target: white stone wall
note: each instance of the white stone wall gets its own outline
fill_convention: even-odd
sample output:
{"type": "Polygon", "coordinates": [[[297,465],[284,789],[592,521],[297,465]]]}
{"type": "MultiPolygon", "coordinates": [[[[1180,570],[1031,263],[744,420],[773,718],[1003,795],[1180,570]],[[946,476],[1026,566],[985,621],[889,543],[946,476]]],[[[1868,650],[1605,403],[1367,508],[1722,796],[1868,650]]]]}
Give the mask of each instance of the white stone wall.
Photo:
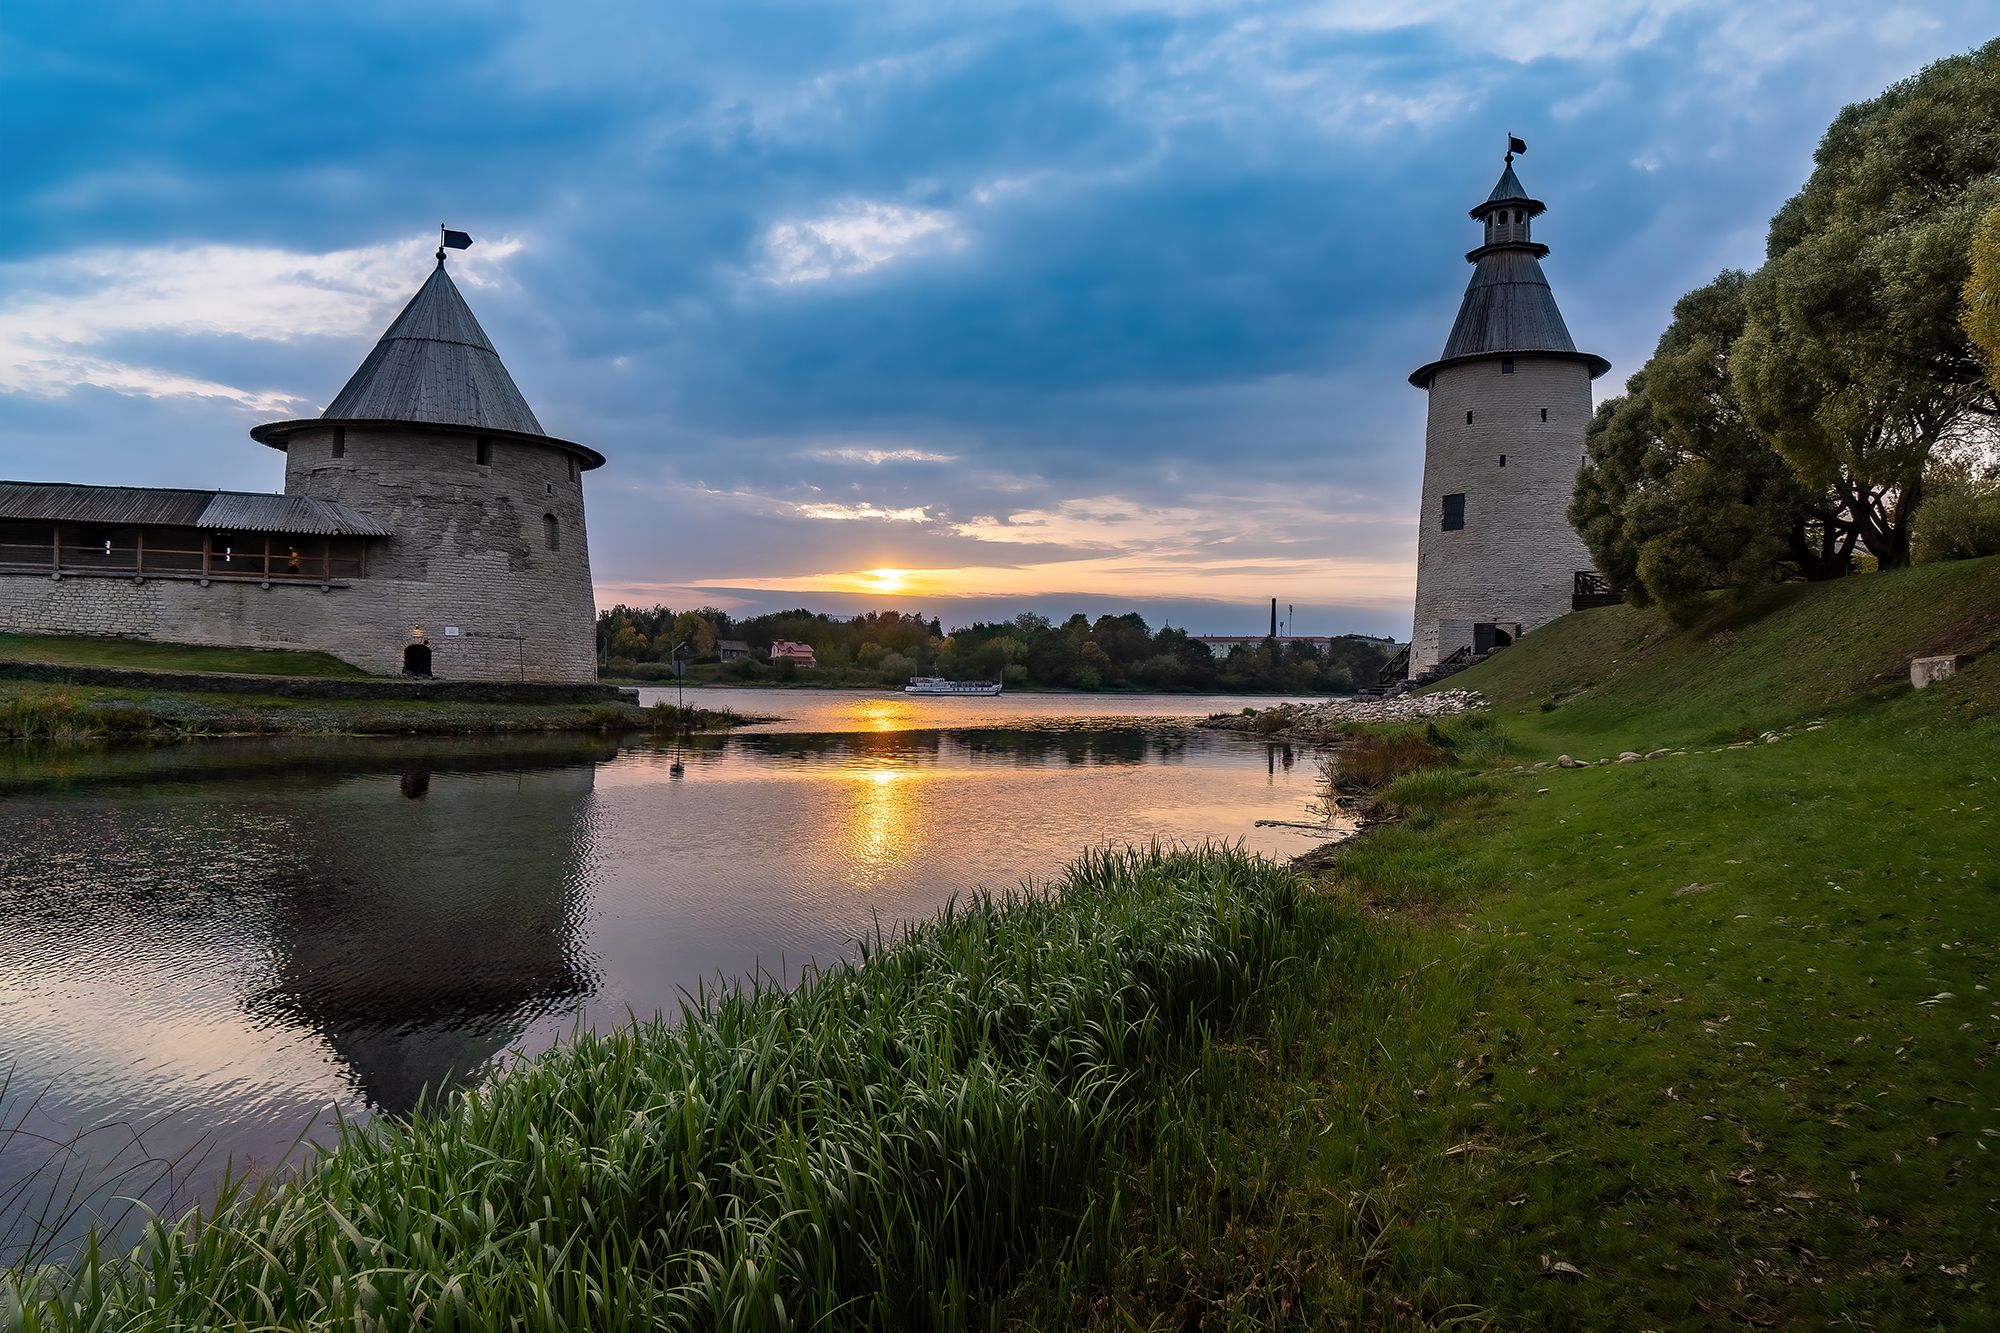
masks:
{"type": "Polygon", "coordinates": [[[1525,633],[1570,610],[1574,573],[1593,567],[1583,544],[1566,517],[1592,406],[1588,370],[1576,361],[1522,354],[1513,357],[1514,373],[1502,373],[1500,357],[1444,367],[1435,374],[1429,392],[1416,599],[1410,668],[1413,677],[1470,641],[1473,623],[1519,624],[1525,633]],[[1465,495],[1465,527],[1456,531],[1442,530],[1443,496],[1455,493],[1465,495]]]}
{"type": "Polygon", "coordinates": [[[0,630],[136,637],[186,643],[322,650],[382,675],[402,672],[404,648],[415,640],[431,646],[433,676],[462,680],[595,680],[595,619],[580,471],[572,473],[567,453],[551,447],[494,438],[490,466],[475,463],[475,437],[410,428],[347,428],[345,455],[332,458],[332,429],[293,436],[287,458],[287,491],[339,501],[384,523],[395,536],[369,542],[369,572],[340,586],[197,579],[0,574],[0,630]],[[545,514],[557,519],[560,549],[547,549],[545,514]]]}

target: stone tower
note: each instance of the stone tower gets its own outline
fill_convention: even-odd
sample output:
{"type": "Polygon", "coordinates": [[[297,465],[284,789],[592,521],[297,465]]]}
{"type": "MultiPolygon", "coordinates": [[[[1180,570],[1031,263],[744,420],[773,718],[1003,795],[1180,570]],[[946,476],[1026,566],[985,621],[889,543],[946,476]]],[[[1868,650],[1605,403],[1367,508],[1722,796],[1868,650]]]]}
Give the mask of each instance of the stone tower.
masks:
{"type": "Polygon", "coordinates": [[[595,613],[584,514],[582,475],[605,461],[593,448],[546,435],[446,270],[442,248],[435,269],[320,418],[268,423],[252,430],[253,439],[286,452],[285,493],[339,504],[379,522],[391,535],[369,549],[365,576],[354,579],[339,598],[336,623],[305,637],[369,670],[467,680],[595,680],[595,613]]]}
{"type": "Polygon", "coordinates": [[[1464,648],[1476,653],[1500,646],[1570,610],[1577,572],[1591,570],[1590,558],[1566,516],[1592,410],[1590,382],[1610,368],[1606,359],[1575,349],[1540,265],[1549,248],[1531,239],[1531,223],[1545,208],[1522,188],[1509,151],[1503,173],[1490,195],[1469,214],[1484,227],[1483,243],[1465,256],[1475,269],[1442,355],[1412,373],[1410,382],[1428,393],[1416,602],[1410,659],[1412,678],[1464,648]]]}

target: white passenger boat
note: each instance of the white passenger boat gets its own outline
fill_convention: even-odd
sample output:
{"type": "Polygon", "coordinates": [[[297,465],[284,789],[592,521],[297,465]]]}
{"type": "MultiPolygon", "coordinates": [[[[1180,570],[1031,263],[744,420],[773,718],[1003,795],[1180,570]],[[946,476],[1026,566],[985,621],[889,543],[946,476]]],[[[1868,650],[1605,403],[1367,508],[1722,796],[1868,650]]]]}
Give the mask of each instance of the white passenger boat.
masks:
{"type": "Polygon", "coordinates": [[[935,677],[913,677],[908,685],[904,687],[906,693],[916,695],[980,696],[994,696],[1002,693],[1002,684],[994,681],[958,681],[935,677]]]}

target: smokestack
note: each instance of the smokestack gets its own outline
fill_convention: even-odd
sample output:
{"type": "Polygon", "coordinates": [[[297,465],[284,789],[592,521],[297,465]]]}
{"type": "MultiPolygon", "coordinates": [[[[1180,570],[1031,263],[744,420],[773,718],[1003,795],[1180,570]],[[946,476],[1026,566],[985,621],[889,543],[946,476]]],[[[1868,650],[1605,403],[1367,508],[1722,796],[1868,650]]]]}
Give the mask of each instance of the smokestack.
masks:
{"type": "Polygon", "coordinates": [[[1274,596],[1271,600],[1270,617],[1270,637],[1276,639],[1278,631],[1277,600],[1274,596]]]}

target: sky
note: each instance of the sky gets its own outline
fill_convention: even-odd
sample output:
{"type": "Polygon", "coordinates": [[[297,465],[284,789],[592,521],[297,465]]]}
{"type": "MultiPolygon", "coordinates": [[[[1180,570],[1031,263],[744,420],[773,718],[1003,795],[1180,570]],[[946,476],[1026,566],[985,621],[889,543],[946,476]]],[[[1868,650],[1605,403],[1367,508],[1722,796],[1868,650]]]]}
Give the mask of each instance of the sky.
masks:
{"type": "Polygon", "coordinates": [[[1611,360],[1600,400],[1645,359],[1679,295],[1727,267],[1755,267],[1770,213],[1804,181],[1819,134],[1840,107],[2000,32],[1991,3],[1428,0],[1225,4],[1191,0],[915,0],[296,5],[8,0],[0,35],[0,478],[279,490],[283,459],[246,436],[258,421],[318,414],[428,272],[440,220],[477,237],[453,274],[545,428],[609,456],[585,483],[599,604],[922,611],[951,625],[1017,613],[1126,612],[1203,633],[1256,632],[1274,595],[1304,633],[1409,634],[1424,402],[1405,377],[1440,350],[1470,271],[1463,260],[1510,131],[1531,145],[1516,169],[1549,210],[1535,230],[1575,342],[1611,360]]]}

